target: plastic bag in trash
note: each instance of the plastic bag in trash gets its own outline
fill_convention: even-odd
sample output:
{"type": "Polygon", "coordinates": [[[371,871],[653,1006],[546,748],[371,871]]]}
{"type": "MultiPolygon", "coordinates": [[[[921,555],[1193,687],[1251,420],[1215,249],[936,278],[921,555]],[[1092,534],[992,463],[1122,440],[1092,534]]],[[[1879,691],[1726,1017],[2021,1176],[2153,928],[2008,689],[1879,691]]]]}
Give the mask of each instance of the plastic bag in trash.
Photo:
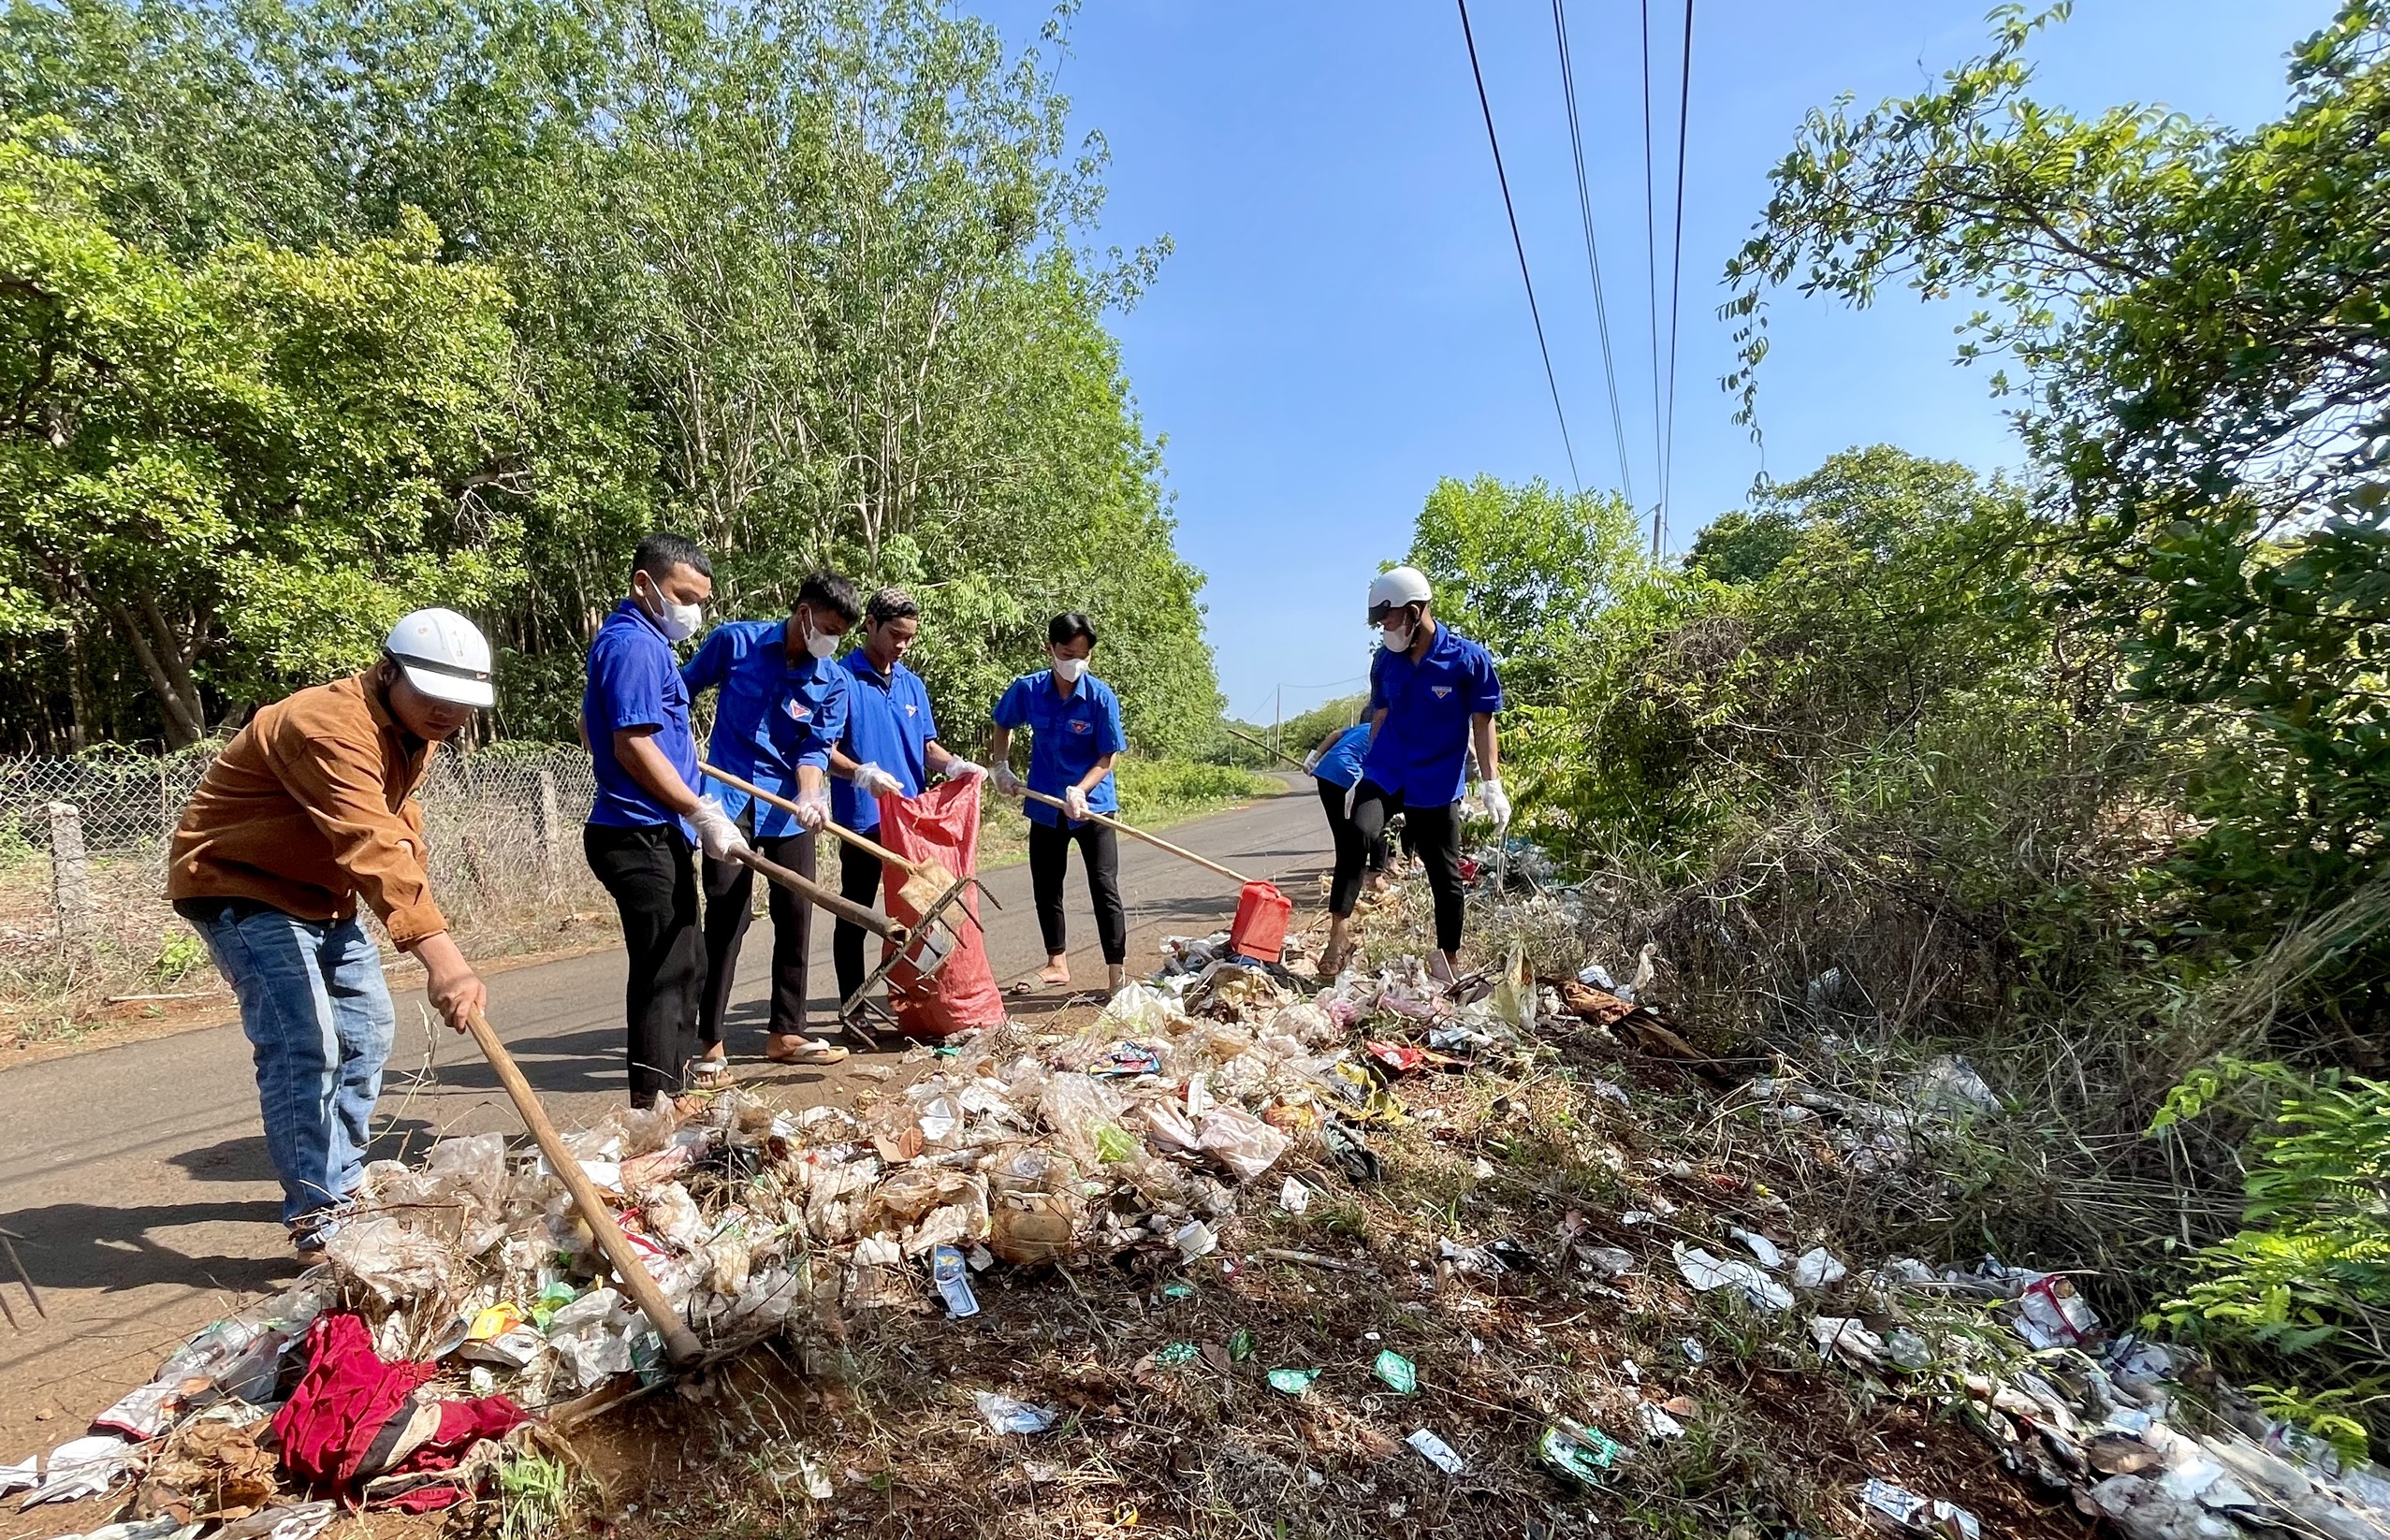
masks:
{"type": "Polygon", "coordinates": [[[55,1502],[72,1502],[104,1493],[128,1474],[136,1453],[135,1446],[120,1433],[101,1433],[82,1436],[61,1445],[51,1451],[42,1468],[42,1479],[19,1505],[25,1508],[55,1502]]]}
{"type": "Polygon", "coordinates": [[[550,1318],[546,1341],[562,1366],[569,1384],[575,1388],[589,1389],[613,1375],[632,1370],[631,1341],[643,1325],[636,1312],[627,1307],[614,1288],[602,1286],[562,1307],[550,1318]]]}
{"type": "Polygon", "coordinates": [[[1871,1479],[1857,1493],[1863,1508],[1879,1526],[1900,1533],[1944,1537],[1947,1540],[1980,1540],[1980,1523],[1970,1511],[1946,1501],[1930,1500],[1887,1482],[1871,1479]]]}
{"type": "Polygon", "coordinates": [[[1054,1135],[1062,1153],[1084,1169],[1092,1170],[1105,1162],[1100,1140],[1101,1129],[1117,1129],[1122,1104],[1100,1082],[1084,1074],[1059,1073],[1050,1077],[1037,1102],[1040,1120],[1054,1135]]]}
{"type": "Polygon", "coordinates": [[[983,1417],[997,1433],[1027,1435],[1046,1431],[1059,1419],[1060,1414],[1055,1409],[1030,1404],[1001,1394],[982,1390],[974,1393],[974,1402],[983,1417]]]}
{"type": "Polygon", "coordinates": [[[1731,1286],[1755,1308],[1775,1311],[1788,1308],[1792,1302],[1791,1292],[1752,1263],[1716,1257],[1703,1248],[1689,1248],[1678,1242],[1671,1248],[1682,1277],[1698,1293],[1731,1286]]]}
{"type": "Polygon", "coordinates": [[[1290,1142],[1284,1133],[1240,1109],[1217,1106],[1204,1115],[1198,1133],[1201,1148],[1245,1182],[1261,1175],[1285,1153],[1290,1142]]]}
{"type": "Polygon", "coordinates": [[[1023,1150],[989,1176],[990,1229],[987,1245],[994,1255],[1015,1265],[1036,1265],[1058,1261],[1074,1248],[1082,1211],[1071,1166],[1035,1151],[1023,1150]]]}

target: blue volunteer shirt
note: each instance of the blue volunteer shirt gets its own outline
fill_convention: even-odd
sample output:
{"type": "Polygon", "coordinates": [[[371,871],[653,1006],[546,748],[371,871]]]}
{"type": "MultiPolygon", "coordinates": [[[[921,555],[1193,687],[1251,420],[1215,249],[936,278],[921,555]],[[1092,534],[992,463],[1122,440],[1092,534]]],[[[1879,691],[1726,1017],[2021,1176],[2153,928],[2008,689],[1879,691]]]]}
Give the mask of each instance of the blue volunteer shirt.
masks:
{"type": "MultiPolygon", "coordinates": [[[[1058,694],[1051,669],[1017,678],[999,699],[993,717],[998,725],[1015,732],[1025,727],[1032,734],[1032,753],[1026,783],[1029,789],[1058,798],[1087,773],[1100,757],[1126,749],[1118,702],[1111,688],[1091,675],[1084,675],[1070,696],[1058,694]]],[[[1112,814],[1119,807],[1115,776],[1108,773],[1087,795],[1090,811],[1112,814]]],[[[1034,822],[1052,826],[1064,821],[1062,812],[1039,802],[1027,802],[1024,812],[1034,822]]]]}
{"type": "MultiPolygon", "coordinates": [[[[788,661],[787,621],[726,621],[711,631],[678,676],[689,690],[720,690],[707,758],[716,766],[794,802],[799,794],[796,768],[806,764],[826,771],[830,749],[845,733],[849,679],[838,664],[800,651],[797,662],[788,661]]],[[[794,815],[766,803],[753,806],[755,838],[777,838],[800,832],[794,815]]],[[[708,780],[704,789],[736,820],[747,811],[751,798],[729,786],[708,780]]]]}
{"type": "Polygon", "coordinates": [[[1312,774],[1319,780],[1341,788],[1351,788],[1361,777],[1363,761],[1368,746],[1371,731],[1370,726],[1364,721],[1340,734],[1315,764],[1312,774]]]}
{"type": "Polygon", "coordinates": [[[1463,792],[1472,716],[1497,713],[1502,707],[1501,687],[1489,650],[1440,623],[1424,655],[1415,664],[1407,655],[1378,650],[1372,665],[1371,713],[1384,707],[1387,714],[1364,757],[1363,775],[1372,783],[1401,797],[1406,805],[1423,807],[1452,804],[1463,792]]]}
{"type": "MultiPolygon", "coordinates": [[[[938,735],[926,689],[921,678],[898,660],[884,676],[876,670],[866,652],[858,647],[840,661],[851,680],[846,732],[840,749],[857,764],[874,763],[901,781],[905,797],[918,796],[926,782],[925,746],[938,735]]],[[[877,797],[864,795],[853,782],[840,777],[832,782],[833,813],[839,824],[861,833],[874,830],[881,821],[877,797]]]]}
{"type": "Polygon", "coordinates": [[[693,830],[636,783],[615,755],[614,732],[634,727],[655,728],[655,742],[687,785],[697,786],[696,754],[690,721],[690,696],[675,666],[671,644],[639,604],[625,598],[601,626],[587,653],[583,716],[590,740],[597,792],[588,822],[611,827],[673,826],[693,841],[693,830]]]}

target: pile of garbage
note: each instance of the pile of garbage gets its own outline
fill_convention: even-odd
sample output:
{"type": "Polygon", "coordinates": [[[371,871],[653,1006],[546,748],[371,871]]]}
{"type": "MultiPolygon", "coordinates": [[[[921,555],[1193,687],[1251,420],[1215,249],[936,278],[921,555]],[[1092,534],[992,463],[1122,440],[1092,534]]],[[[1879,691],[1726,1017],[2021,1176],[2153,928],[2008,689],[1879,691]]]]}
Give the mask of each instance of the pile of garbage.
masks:
{"type": "MultiPolygon", "coordinates": [[[[1414,959],[1328,984],[1234,957],[1222,937],[1172,938],[1155,982],[1125,988],[1084,1033],[1042,1036],[1007,1024],[909,1054],[913,1080],[859,1095],[856,1108],[781,1109],[737,1086],[644,1111],[622,1109],[563,1138],[667,1300],[712,1353],[725,1353],[847,1310],[904,1307],[976,1314],[972,1278],[988,1269],[1112,1262],[1170,1271],[1220,1251],[1251,1191],[1278,1202],[1286,1189],[1261,1180],[1284,1163],[1374,1173],[1365,1128],[1405,1116],[1390,1087],[1405,1073],[1532,1053],[1537,1014],[1557,1009],[1520,970],[1450,992],[1414,959]]],[[[328,1242],[328,1265],[295,1289],[202,1331],[80,1438],[0,1473],[0,1491],[26,1490],[25,1506],[138,1488],[131,1540],[203,1531],[303,1540],[341,1504],[426,1510],[469,1495],[534,1415],[667,1377],[663,1340],[632,1302],[546,1159],[492,1133],[441,1140],[417,1163],[376,1162],[328,1242]]]]}

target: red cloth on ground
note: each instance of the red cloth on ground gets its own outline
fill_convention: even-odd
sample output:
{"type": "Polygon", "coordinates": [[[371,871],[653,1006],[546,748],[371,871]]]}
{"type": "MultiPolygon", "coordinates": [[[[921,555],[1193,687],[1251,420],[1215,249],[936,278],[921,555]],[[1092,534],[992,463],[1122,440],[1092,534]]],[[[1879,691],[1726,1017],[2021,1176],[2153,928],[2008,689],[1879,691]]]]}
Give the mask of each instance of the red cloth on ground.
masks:
{"type": "MultiPolygon", "coordinates": [[[[900,1030],[909,1037],[939,1039],[973,1028],[999,1026],[1007,1019],[1003,999],[986,957],[984,936],[978,923],[979,895],[976,889],[942,912],[955,944],[951,955],[935,975],[924,980],[910,960],[898,963],[888,975],[889,1000],[900,1030]]],[[[947,781],[911,799],[882,795],[880,840],[910,863],[936,859],[959,879],[974,874],[984,776],[947,781]]],[[[890,866],[884,873],[885,909],[891,918],[910,926],[921,916],[898,898],[905,874],[890,866]]]]}
{"type": "Polygon", "coordinates": [[[308,1331],[308,1364],[295,1392],[272,1418],[285,1467],[308,1485],[347,1489],[358,1480],[367,1452],[393,1417],[413,1411],[413,1393],[437,1373],[434,1364],[386,1363],[374,1350],[367,1326],[358,1315],[342,1313],[321,1315],[308,1331]]]}
{"type": "MultiPolygon", "coordinates": [[[[382,1361],[361,1317],[344,1313],[320,1316],[309,1330],[307,1367],[296,1390],[272,1419],[285,1470],[305,1484],[349,1498],[366,1477],[451,1469],[481,1440],[501,1438],[529,1418],[509,1397],[495,1395],[470,1401],[440,1401],[436,1429],[382,1471],[368,1468],[369,1457],[395,1422],[412,1419],[425,1402],[418,1389],[437,1373],[436,1364],[382,1361]]],[[[448,1505],[465,1495],[461,1485],[437,1485],[413,1489],[388,1504],[414,1513],[448,1505]]]]}

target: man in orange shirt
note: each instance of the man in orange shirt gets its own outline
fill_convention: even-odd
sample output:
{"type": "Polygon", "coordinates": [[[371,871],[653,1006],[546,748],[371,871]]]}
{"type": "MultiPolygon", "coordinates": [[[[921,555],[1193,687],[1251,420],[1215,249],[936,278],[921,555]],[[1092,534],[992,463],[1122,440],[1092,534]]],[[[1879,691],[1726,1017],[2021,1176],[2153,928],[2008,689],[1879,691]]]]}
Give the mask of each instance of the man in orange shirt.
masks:
{"type": "Polygon", "coordinates": [[[387,635],[383,659],[361,675],[299,691],[258,712],[211,765],[184,811],[171,846],[167,896],[200,934],[239,1000],[255,1067],[269,1153],[284,1189],[283,1217],[301,1261],[318,1260],[340,1203],[356,1189],[396,1022],[377,950],[357,918],[359,898],[376,913],[394,944],[424,964],[430,1003],[458,1030],[487,1004],[484,984],[458,949],[430,892],[420,805],[413,799],[433,750],[494,701],[488,643],[467,618],[442,608],[407,615],[387,635]]]}

